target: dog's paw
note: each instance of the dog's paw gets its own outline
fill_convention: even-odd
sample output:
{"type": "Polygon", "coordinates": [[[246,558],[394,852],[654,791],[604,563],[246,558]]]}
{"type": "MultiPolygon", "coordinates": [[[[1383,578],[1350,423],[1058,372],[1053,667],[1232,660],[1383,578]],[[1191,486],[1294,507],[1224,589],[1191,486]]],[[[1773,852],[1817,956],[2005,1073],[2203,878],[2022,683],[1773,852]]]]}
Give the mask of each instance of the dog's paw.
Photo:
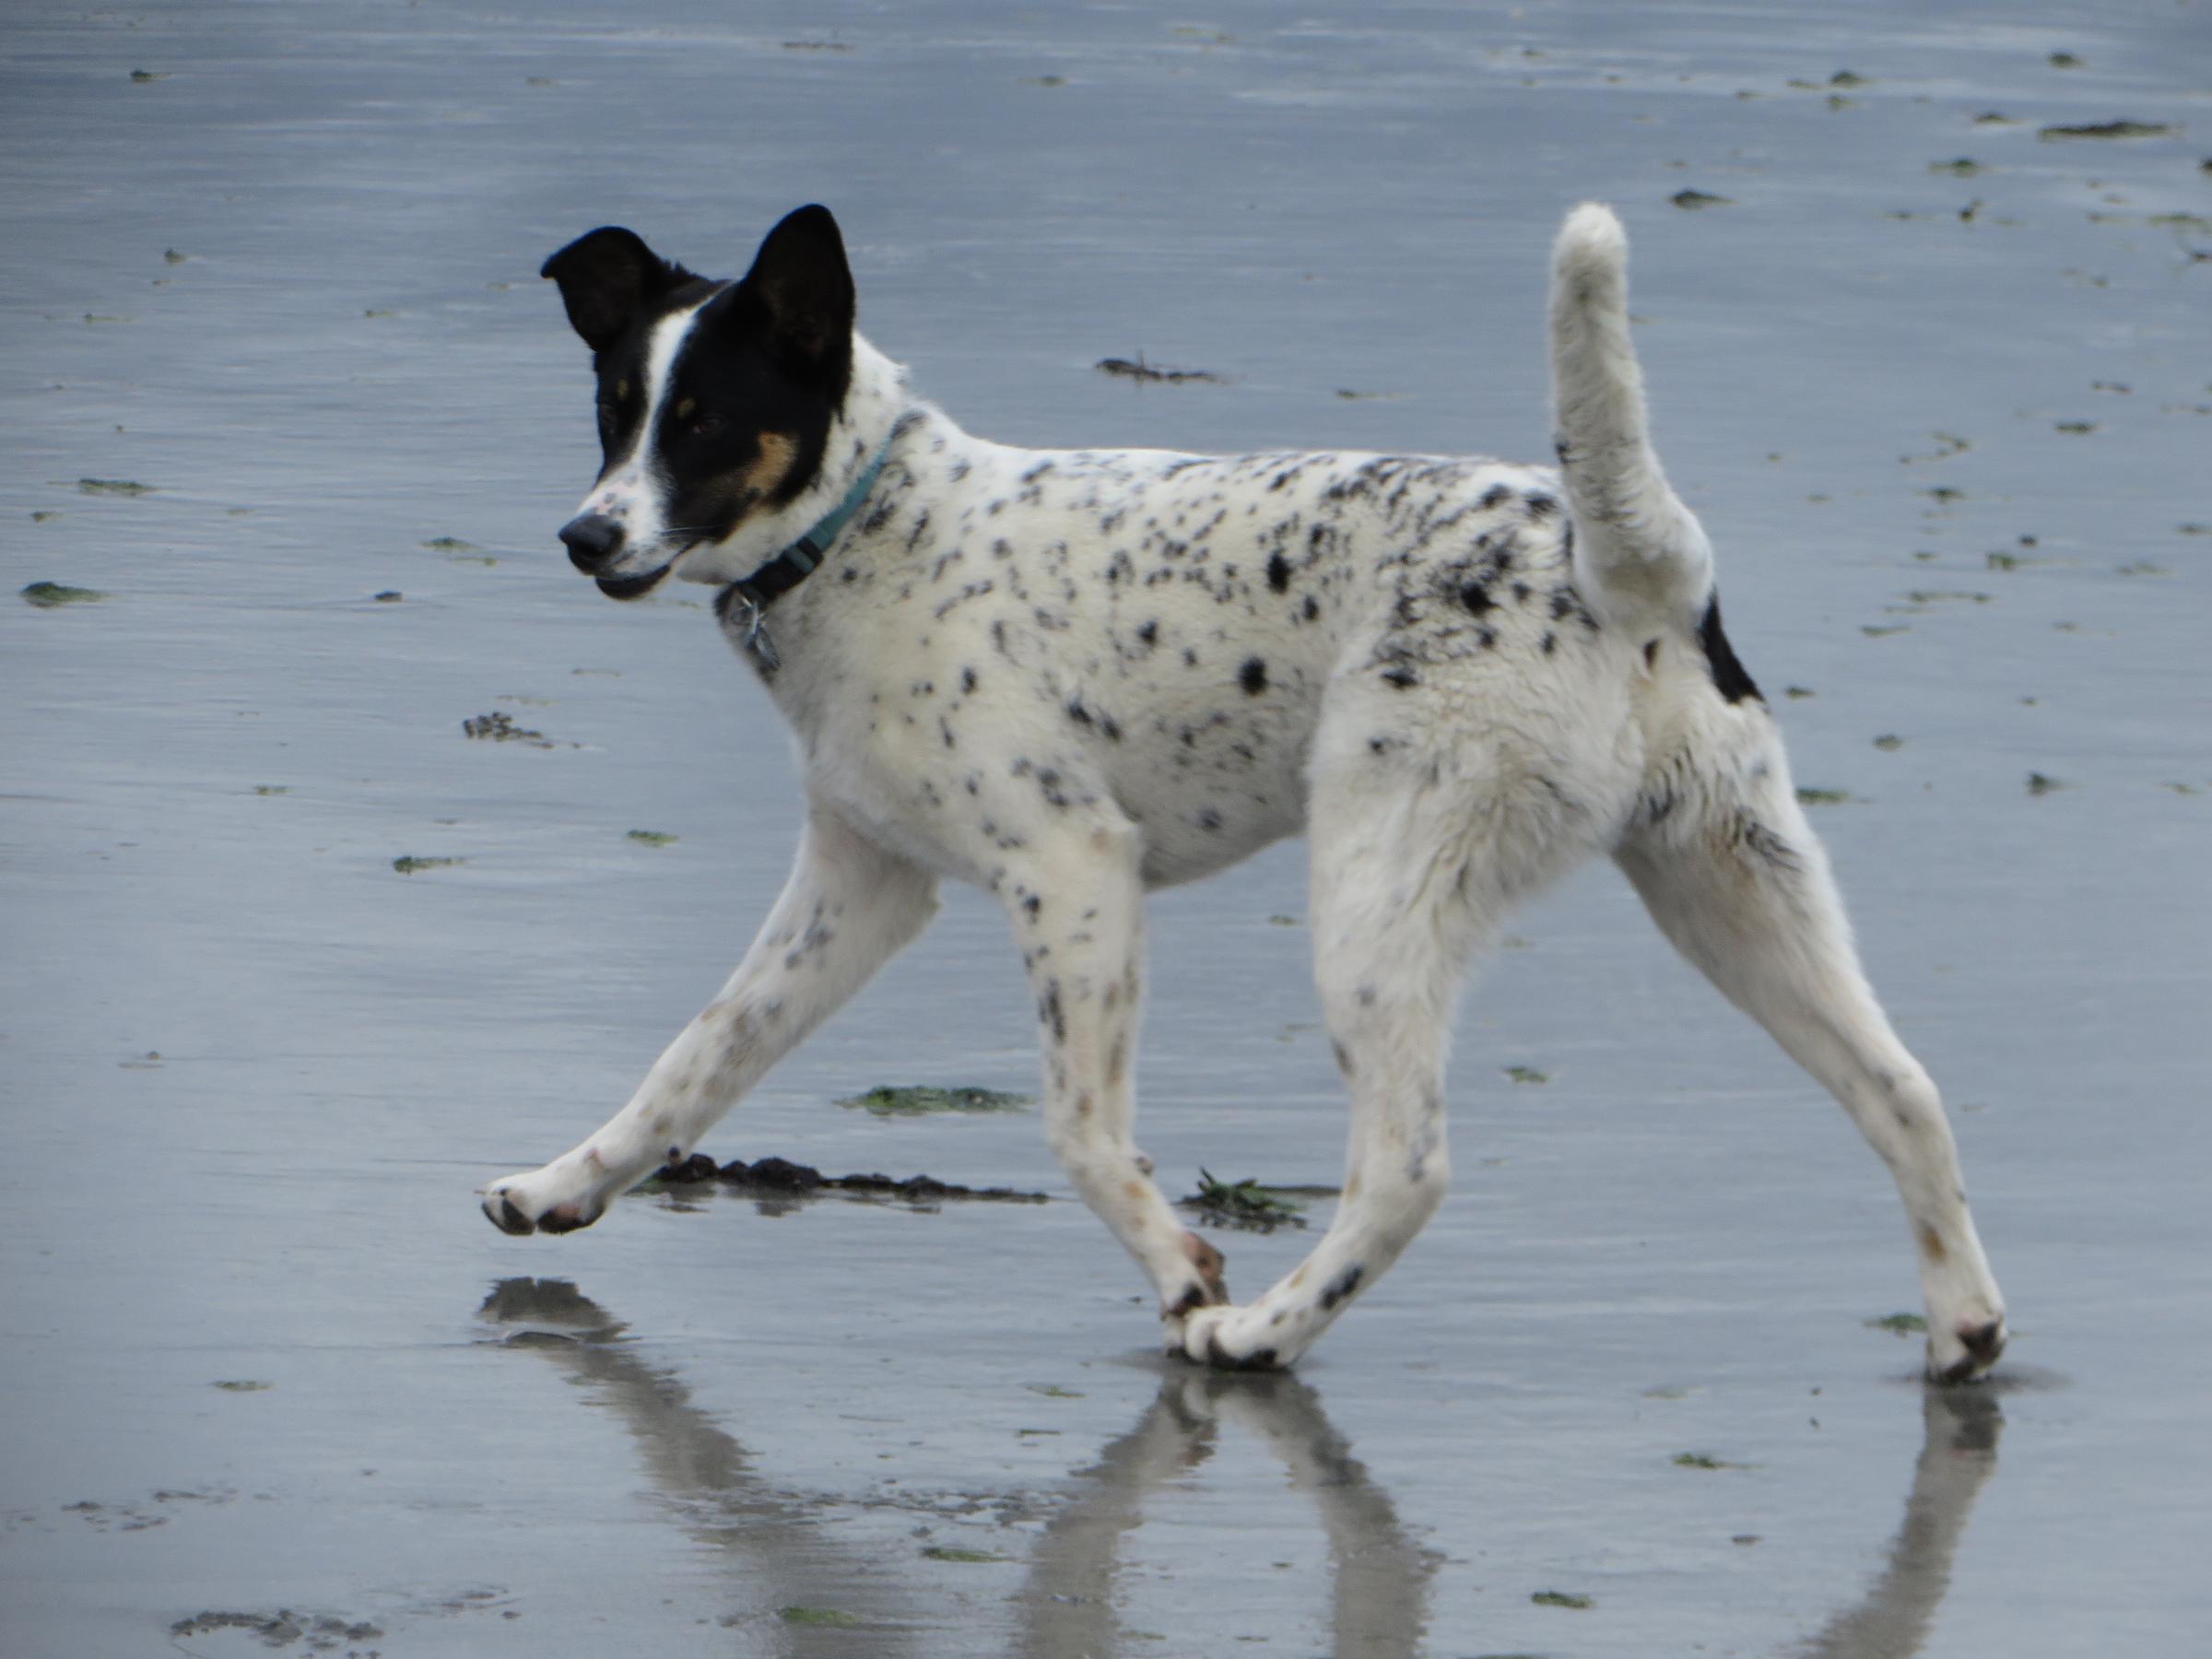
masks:
{"type": "Polygon", "coordinates": [[[1254,1317],[1251,1310],[1218,1304],[1195,1311],[1183,1321],[1181,1353],[1188,1359],[1222,1371],[1273,1371],[1286,1369],[1294,1356],[1286,1351],[1264,1322],[1254,1317]]]}
{"type": "Polygon", "coordinates": [[[1219,1250],[1194,1231],[1185,1230],[1182,1240],[1182,1250],[1198,1276],[1204,1300],[1190,1305],[1218,1305],[1229,1303],[1230,1298],[1226,1284],[1226,1258],[1219,1250]]]}
{"type": "Polygon", "coordinates": [[[1925,1371],[1929,1381],[1947,1385],[1975,1382],[1986,1374],[1997,1360],[2006,1344],[2008,1334],[2003,1311],[1983,1308],[1945,1321],[1931,1320],[1925,1371]]]}
{"type": "Polygon", "coordinates": [[[1230,1300],[1225,1276],[1225,1258],[1218,1250],[1194,1232],[1185,1231],[1182,1248],[1194,1273],[1194,1277],[1185,1280],[1171,1300],[1162,1300],[1161,1315],[1164,1345],[1168,1353],[1182,1352],[1186,1323],[1190,1315],[1205,1308],[1225,1305],[1230,1300]]]}
{"type": "Polygon", "coordinates": [[[589,1226],[604,1213],[606,1199],[603,1190],[581,1188],[555,1165],[536,1171],[503,1178],[477,1190],[481,1207],[488,1219],[505,1232],[519,1236],[539,1231],[559,1234],[589,1226]]]}

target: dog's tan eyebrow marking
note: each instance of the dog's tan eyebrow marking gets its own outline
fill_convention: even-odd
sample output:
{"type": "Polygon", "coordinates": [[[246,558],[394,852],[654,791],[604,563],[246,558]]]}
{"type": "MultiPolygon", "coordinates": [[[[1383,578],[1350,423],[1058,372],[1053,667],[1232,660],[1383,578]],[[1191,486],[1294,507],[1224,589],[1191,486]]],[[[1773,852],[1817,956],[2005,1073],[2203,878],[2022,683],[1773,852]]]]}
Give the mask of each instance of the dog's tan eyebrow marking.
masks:
{"type": "Polygon", "coordinates": [[[630,389],[629,382],[626,378],[618,381],[616,391],[616,395],[618,400],[627,400],[630,389]]]}
{"type": "Polygon", "coordinates": [[[675,410],[676,417],[680,419],[688,418],[696,407],[695,400],[688,396],[679,400],[675,410]]]}
{"type": "Polygon", "coordinates": [[[796,457],[798,443],[795,435],[770,430],[761,432],[757,439],[759,455],[744,472],[744,483],[747,488],[763,495],[771,494],[788,478],[796,457]]]}

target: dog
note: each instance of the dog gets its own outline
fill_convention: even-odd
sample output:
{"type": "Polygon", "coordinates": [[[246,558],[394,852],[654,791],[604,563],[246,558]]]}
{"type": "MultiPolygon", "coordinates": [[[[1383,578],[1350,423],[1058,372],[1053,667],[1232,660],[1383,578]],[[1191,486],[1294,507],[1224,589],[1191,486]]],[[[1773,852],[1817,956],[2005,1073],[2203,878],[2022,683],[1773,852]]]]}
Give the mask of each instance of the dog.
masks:
{"type": "Polygon", "coordinates": [[[855,332],[855,289],[837,222],[818,205],[783,218],[740,281],[701,278],[618,227],[587,233],[545,264],[595,366],[603,468],[560,541],[607,596],[635,599],[672,576],[716,588],[715,615],[797,736],[809,811],[790,877],[742,963],[608,1123],[556,1161],[480,1189],[485,1214],[511,1234],[582,1229],[654,1168],[679,1162],[731,1105],[926,925],[946,877],[986,888],[1008,911],[1042,1032],[1045,1134],[1075,1188],[1150,1280],[1170,1350],[1221,1369],[1288,1367],[1383,1275],[1430,1218],[1447,1189],[1444,1055],[1456,986],[1513,904],[1590,856],[1611,855],[1673,944],[1836,1096],[1890,1170],[1904,1201],[1927,1311],[1929,1376],[1951,1383],[1986,1372],[2006,1343],[2005,1307],[1974,1227],[1937,1089],[1898,1039],[1863,976],[1827,859],[1796,799],[1776,724],[1723,629],[1708,537],[1661,472],[1629,329],[1626,236],[1609,208],[1585,204],[1568,216],[1555,244],[1549,320],[1558,466],[1419,455],[1283,452],[1223,458],[1147,450],[1027,451],[972,437],[909,389],[904,371],[855,332]],[[1181,1224],[1131,1137],[1146,891],[1206,876],[1301,830],[1312,842],[1310,912],[1321,1006],[1352,1112],[1341,1205],[1309,1257],[1252,1303],[1230,1301],[1219,1253],[1181,1224]]]}

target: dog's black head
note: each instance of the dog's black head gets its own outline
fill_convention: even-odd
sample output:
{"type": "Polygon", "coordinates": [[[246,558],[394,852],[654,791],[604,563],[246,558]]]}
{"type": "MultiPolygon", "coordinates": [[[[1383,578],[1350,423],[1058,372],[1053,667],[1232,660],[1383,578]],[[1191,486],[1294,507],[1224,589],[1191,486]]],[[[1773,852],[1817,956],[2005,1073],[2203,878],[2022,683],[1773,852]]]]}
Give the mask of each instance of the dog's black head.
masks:
{"type": "Polygon", "coordinates": [[[852,373],[854,289],[840,231],[828,208],[808,205],[790,214],[770,232],[745,278],[717,283],[659,257],[631,230],[610,227],[592,231],[549,257],[540,274],[558,282],[571,324],[594,352],[603,464],[594,488],[560,535],[573,561],[614,598],[637,598],[675,570],[690,580],[724,582],[744,577],[779,548],[749,546],[738,531],[795,500],[816,478],[852,373]]]}

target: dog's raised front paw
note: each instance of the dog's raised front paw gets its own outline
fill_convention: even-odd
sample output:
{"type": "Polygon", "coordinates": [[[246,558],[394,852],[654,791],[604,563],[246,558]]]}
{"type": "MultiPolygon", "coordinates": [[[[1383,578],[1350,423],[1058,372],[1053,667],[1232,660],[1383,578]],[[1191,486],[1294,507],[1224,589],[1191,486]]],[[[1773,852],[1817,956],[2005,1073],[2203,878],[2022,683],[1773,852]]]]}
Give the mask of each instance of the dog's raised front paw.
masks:
{"type": "Polygon", "coordinates": [[[504,1232],[519,1236],[539,1231],[559,1234],[589,1226],[605,1211],[605,1195],[599,1192],[572,1190],[574,1182],[561,1181],[557,1165],[540,1171],[503,1178],[477,1190],[484,1215],[504,1232]]]}
{"type": "Polygon", "coordinates": [[[1945,1384],[1959,1384],[1977,1381],[1990,1371],[2005,1348],[2008,1334],[2003,1311],[1982,1311],[1940,1323],[1931,1320],[1925,1372],[1930,1381],[1945,1384]]]}

